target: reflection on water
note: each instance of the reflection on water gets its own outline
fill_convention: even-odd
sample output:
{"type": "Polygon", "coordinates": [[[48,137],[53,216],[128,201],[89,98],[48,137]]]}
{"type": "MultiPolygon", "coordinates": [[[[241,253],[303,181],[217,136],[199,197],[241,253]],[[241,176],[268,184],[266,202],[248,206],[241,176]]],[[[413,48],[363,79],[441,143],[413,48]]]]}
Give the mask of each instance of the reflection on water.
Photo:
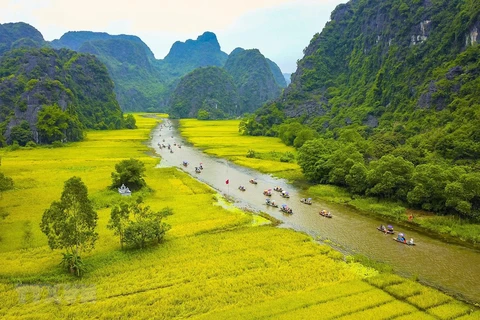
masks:
{"type": "Polygon", "coordinates": [[[315,202],[309,206],[299,201],[307,196],[283,180],[274,178],[251,169],[240,167],[221,159],[213,158],[185,144],[175,127],[176,123],[167,120],[164,126],[154,129],[151,144],[162,157],[159,167],[176,166],[221,192],[235,199],[237,206],[258,211],[262,210],[285,223],[281,226],[305,232],[318,239],[329,240],[339,248],[350,253],[359,253],[394,266],[395,270],[404,274],[417,276],[422,281],[441,288],[451,293],[463,296],[467,300],[480,303],[480,253],[475,250],[451,244],[447,244],[405,227],[397,228],[396,231],[404,232],[407,239],[414,238],[417,246],[409,246],[393,241],[393,235],[386,235],[375,229],[381,224],[390,224],[390,222],[359,214],[354,210],[344,206],[320,202],[315,202]],[[279,186],[290,193],[289,199],[282,198],[279,192],[273,191],[271,198],[279,204],[286,204],[293,209],[293,215],[285,215],[277,208],[265,205],[263,190],[279,186]],[[318,214],[323,208],[333,214],[333,219],[324,218],[318,214]],[[201,163],[203,167],[199,174],[194,171],[201,163]],[[249,183],[251,178],[256,178],[257,185],[249,183]],[[183,160],[189,162],[188,168],[182,165],[183,160]],[[245,191],[237,190],[240,185],[245,186],[245,191]],[[160,148],[159,145],[165,144],[166,148],[160,148]],[[173,153],[168,150],[169,144],[173,153]],[[172,128],[167,125],[173,123],[172,128]]]}

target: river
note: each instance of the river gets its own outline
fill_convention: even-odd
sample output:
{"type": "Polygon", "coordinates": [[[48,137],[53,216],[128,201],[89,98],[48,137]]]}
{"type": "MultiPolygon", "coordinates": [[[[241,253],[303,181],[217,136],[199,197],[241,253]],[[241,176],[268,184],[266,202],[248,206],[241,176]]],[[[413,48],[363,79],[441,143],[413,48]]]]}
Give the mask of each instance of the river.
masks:
{"type": "Polygon", "coordinates": [[[248,168],[241,167],[222,159],[211,157],[185,143],[176,128],[177,122],[167,119],[165,123],[152,131],[151,145],[162,158],[158,167],[177,167],[187,172],[197,179],[209,185],[221,193],[233,198],[236,206],[257,211],[263,211],[284,222],[281,227],[290,228],[304,232],[319,240],[328,240],[329,244],[348,254],[358,253],[393,266],[396,272],[408,276],[415,276],[424,283],[439,288],[448,293],[471,302],[480,303],[480,251],[454,244],[449,244],[406,227],[396,227],[395,231],[405,233],[407,239],[414,238],[416,246],[409,246],[393,241],[393,235],[384,235],[375,228],[381,224],[390,224],[390,222],[374,217],[363,215],[348,207],[319,201],[315,201],[311,206],[299,202],[305,195],[287,182],[248,168]],[[290,198],[284,199],[274,190],[272,198],[279,204],[286,204],[293,209],[293,215],[285,215],[277,208],[266,206],[263,190],[279,186],[290,193],[290,198]],[[318,214],[323,208],[333,214],[333,219],[324,218],[318,214]],[[158,143],[172,146],[173,154],[166,148],[159,148],[158,143]],[[199,173],[195,173],[195,169],[201,162],[204,169],[199,173]],[[256,178],[258,185],[248,183],[251,178],[256,178]],[[246,186],[246,191],[237,190],[240,185],[246,186]],[[188,168],[182,165],[183,160],[189,162],[188,168]],[[173,144],[181,143],[181,149],[173,144]],[[228,178],[230,184],[225,184],[228,178]],[[170,127],[164,124],[172,124],[170,127]]]}

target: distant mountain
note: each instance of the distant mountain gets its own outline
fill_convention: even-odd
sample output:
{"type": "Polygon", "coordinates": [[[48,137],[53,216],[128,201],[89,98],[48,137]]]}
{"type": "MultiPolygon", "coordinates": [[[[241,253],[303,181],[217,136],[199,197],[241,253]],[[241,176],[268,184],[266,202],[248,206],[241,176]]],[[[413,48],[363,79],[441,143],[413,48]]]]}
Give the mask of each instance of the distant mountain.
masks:
{"type": "Polygon", "coordinates": [[[293,74],[289,73],[283,73],[283,76],[286,82],[287,86],[291,83],[291,75],[293,74]]]}
{"type": "Polygon", "coordinates": [[[241,114],[239,109],[240,99],[232,77],[224,69],[217,67],[205,67],[196,69],[182,78],[173,93],[170,102],[171,108],[169,112],[171,116],[182,118],[200,117],[205,119],[214,118],[216,119],[241,114]]]}
{"type": "Polygon", "coordinates": [[[194,40],[189,39],[185,42],[178,41],[173,44],[169,52],[163,61],[165,66],[174,77],[180,77],[199,67],[212,66],[223,66],[227,60],[228,56],[225,52],[221,51],[218,41],[215,34],[211,32],[205,32],[194,40]]]}
{"type": "Polygon", "coordinates": [[[57,140],[68,141],[75,141],[81,139],[83,128],[106,129],[122,128],[123,124],[123,117],[122,112],[113,92],[113,83],[106,68],[94,55],[82,54],[66,49],[56,50],[49,48],[40,49],[17,49],[6,52],[0,59],[0,146],[5,140],[9,143],[15,140],[23,145],[31,140],[37,143],[49,143],[57,140]]]}
{"type": "MultiPolygon", "coordinates": [[[[170,97],[183,76],[200,67],[213,66],[223,67],[229,58],[221,49],[215,34],[211,32],[205,32],[194,40],[190,39],[184,42],[176,41],[163,60],[156,59],[146,44],[139,37],[127,35],[113,35],[97,32],[80,31],[65,33],[60,39],[52,41],[51,45],[56,48],[64,47],[95,55],[106,65],[115,84],[115,92],[122,109],[128,111],[166,111],[170,105],[170,97]]],[[[272,61],[260,55],[258,60],[239,62],[238,67],[243,68],[245,76],[250,70],[254,73],[247,81],[237,79],[237,89],[245,93],[241,96],[246,99],[245,103],[241,102],[242,110],[253,110],[259,107],[264,102],[278,96],[281,88],[286,87],[286,83],[278,66],[272,61]],[[270,82],[273,76],[275,86],[270,82]],[[250,63],[259,63],[251,67],[250,63]]],[[[245,50],[238,48],[239,53],[245,50]]]]}
{"type": "Polygon", "coordinates": [[[118,100],[123,110],[132,111],[159,110],[165,105],[168,98],[166,92],[167,85],[166,84],[168,77],[162,73],[157,66],[157,62],[153,54],[147,45],[139,37],[128,35],[110,35],[106,33],[82,31],[80,32],[69,32],[65,34],[58,40],[52,41],[52,46],[57,47],[65,47],[82,52],[94,54],[106,65],[115,84],[115,92],[118,100]]]}
{"type": "Polygon", "coordinates": [[[7,51],[12,49],[24,47],[35,48],[40,47],[45,45],[44,39],[41,33],[36,29],[30,25],[22,22],[16,23],[10,23],[0,24],[0,56],[7,51]]]}
{"type": "Polygon", "coordinates": [[[281,70],[276,63],[271,60],[267,58],[266,59],[266,60],[270,68],[270,70],[272,73],[277,84],[280,88],[284,88],[287,87],[287,83],[283,75],[281,70]]]}
{"type": "Polygon", "coordinates": [[[279,96],[281,92],[281,88],[277,83],[272,70],[272,64],[277,74],[281,74],[280,69],[272,62],[267,60],[257,49],[244,50],[237,47],[229,56],[224,68],[232,76],[242,101],[241,108],[241,112],[252,112],[259,108],[264,103],[279,96]]]}

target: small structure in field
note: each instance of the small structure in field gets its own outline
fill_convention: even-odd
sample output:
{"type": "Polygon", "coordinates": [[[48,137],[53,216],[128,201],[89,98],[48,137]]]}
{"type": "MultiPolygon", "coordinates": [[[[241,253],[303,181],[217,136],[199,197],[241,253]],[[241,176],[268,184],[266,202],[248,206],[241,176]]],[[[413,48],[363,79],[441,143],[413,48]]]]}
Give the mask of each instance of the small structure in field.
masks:
{"type": "Polygon", "coordinates": [[[119,193],[123,196],[131,196],[131,192],[128,187],[126,187],[123,183],[122,186],[119,188],[118,189],[119,193]]]}

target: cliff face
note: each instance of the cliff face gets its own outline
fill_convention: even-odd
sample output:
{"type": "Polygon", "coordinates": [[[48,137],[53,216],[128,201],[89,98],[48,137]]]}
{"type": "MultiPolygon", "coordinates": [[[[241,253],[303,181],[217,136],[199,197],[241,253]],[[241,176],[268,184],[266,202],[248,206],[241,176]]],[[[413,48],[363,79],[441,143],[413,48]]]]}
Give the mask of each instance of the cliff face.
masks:
{"type": "Polygon", "coordinates": [[[113,91],[113,84],[104,65],[93,56],[78,53],[66,49],[56,50],[48,48],[41,49],[20,49],[7,52],[0,60],[0,129],[7,142],[11,142],[12,128],[28,123],[26,130],[31,132],[32,140],[41,143],[37,126],[38,113],[47,106],[57,105],[61,110],[67,112],[74,119],[78,119],[83,127],[100,129],[115,128],[121,128],[123,124],[123,116],[113,91]]]}
{"type": "Polygon", "coordinates": [[[203,117],[207,119],[214,118],[224,118],[230,116],[241,114],[239,94],[232,78],[226,71],[218,67],[206,67],[196,69],[182,78],[172,94],[170,114],[174,117],[178,117],[183,118],[188,117],[190,118],[199,116],[200,109],[207,114],[203,117]]]}
{"type": "Polygon", "coordinates": [[[461,92],[466,83],[454,78],[465,74],[465,68],[449,70],[465,63],[455,61],[466,51],[478,51],[477,45],[480,38],[480,2],[472,0],[432,1],[355,0],[338,6],[331,15],[331,19],[322,31],[314,36],[304,51],[304,56],[298,63],[297,70],[292,76],[292,82],[278,101],[277,105],[287,117],[299,117],[305,115],[311,120],[315,118],[315,128],[323,126],[333,128],[353,124],[366,125],[372,127],[391,125],[392,113],[408,115],[419,109],[445,110],[453,100],[452,96],[444,92],[446,74],[450,72],[451,82],[448,87],[458,85],[457,92],[461,92]]]}
{"type": "Polygon", "coordinates": [[[199,67],[212,66],[218,66],[220,67],[224,65],[228,55],[221,50],[215,34],[211,32],[205,32],[194,40],[189,39],[185,42],[178,41],[173,44],[169,52],[164,58],[164,62],[173,76],[180,77],[199,67]]]}
{"type": "Polygon", "coordinates": [[[276,98],[280,93],[280,88],[276,81],[269,64],[266,58],[256,49],[247,50],[235,49],[229,56],[224,68],[233,78],[235,84],[238,89],[238,92],[242,100],[242,112],[251,112],[256,110],[269,100],[276,98]]]}
{"type": "Polygon", "coordinates": [[[39,47],[44,46],[45,42],[42,35],[38,30],[31,26],[22,22],[17,23],[10,23],[0,24],[0,56],[9,50],[17,48],[26,47],[39,47]]]}

